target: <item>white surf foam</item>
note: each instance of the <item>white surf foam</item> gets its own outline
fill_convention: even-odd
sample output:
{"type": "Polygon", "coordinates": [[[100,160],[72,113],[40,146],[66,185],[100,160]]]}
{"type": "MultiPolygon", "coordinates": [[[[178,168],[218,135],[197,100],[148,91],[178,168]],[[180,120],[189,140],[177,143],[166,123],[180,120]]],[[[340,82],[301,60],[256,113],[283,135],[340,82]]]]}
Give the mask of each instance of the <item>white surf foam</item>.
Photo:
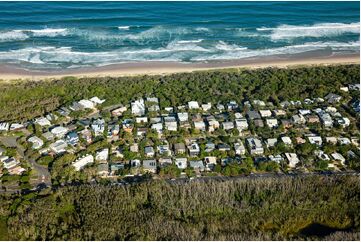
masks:
{"type": "Polygon", "coordinates": [[[64,36],[68,34],[68,30],[65,28],[53,29],[55,28],[46,28],[44,29],[40,29],[28,30],[24,30],[24,32],[28,32],[32,33],[33,36],[38,37],[51,37],[60,36],[64,36]]]}
{"type": "Polygon", "coordinates": [[[118,29],[121,30],[129,30],[130,28],[130,26],[119,26],[118,29]]]}
{"type": "Polygon", "coordinates": [[[347,33],[351,33],[360,34],[360,23],[351,23],[347,24],[343,23],[319,23],[321,24],[316,24],[308,26],[302,25],[304,26],[288,25],[281,25],[275,28],[268,28],[264,27],[260,28],[257,28],[257,31],[270,31],[271,33],[269,37],[274,41],[281,40],[286,40],[303,37],[317,37],[338,36],[347,33]]]}
{"type": "Polygon", "coordinates": [[[0,33],[0,42],[18,41],[21,41],[29,38],[30,37],[21,31],[17,30],[11,30],[13,31],[1,32],[0,33]]]}

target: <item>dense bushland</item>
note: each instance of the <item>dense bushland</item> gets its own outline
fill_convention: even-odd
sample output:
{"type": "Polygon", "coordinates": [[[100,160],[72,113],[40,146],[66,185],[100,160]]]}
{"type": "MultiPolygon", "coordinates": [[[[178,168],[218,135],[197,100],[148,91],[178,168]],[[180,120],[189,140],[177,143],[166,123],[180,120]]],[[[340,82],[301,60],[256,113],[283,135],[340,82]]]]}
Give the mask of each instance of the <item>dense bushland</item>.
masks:
{"type": "Polygon", "coordinates": [[[309,97],[325,96],[329,92],[339,92],[339,86],[359,82],[360,65],[337,65],[333,66],[299,67],[295,68],[271,68],[251,70],[239,69],[184,73],[162,76],[145,76],[113,78],[109,77],[97,78],[84,78],[78,79],[70,77],[51,81],[33,81],[3,82],[0,86],[0,120],[24,120],[33,118],[55,109],[62,105],[69,104],[73,101],[94,96],[107,99],[104,105],[119,104],[117,103],[127,104],[138,97],[148,95],[154,95],[160,98],[161,107],[182,105],[191,100],[215,103],[232,100],[240,101],[250,99],[259,99],[272,101],[276,104],[280,101],[302,99],[309,97]]]}
{"type": "Polygon", "coordinates": [[[10,203],[2,202],[2,214],[8,211],[7,224],[9,239],[21,240],[253,240],[332,239],[359,240],[359,176],[315,176],[304,177],[245,178],[223,181],[192,182],[184,184],[172,185],[164,181],[158,181],[123,187],[116,186],[86,185],[64,187],[47,196],[32,196],[25,198],[13,198],[16,202],[10,203]]]}

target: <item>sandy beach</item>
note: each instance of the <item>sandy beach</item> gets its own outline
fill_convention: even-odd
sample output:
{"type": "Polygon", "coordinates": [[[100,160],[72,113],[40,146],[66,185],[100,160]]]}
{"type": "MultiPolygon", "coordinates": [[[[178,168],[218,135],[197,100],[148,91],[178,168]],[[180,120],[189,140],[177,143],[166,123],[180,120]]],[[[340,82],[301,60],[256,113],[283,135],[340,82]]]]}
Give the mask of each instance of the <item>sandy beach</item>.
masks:
{"type": "Polygon", "coordinates": [[[136,63],[114,64],[100,67],[96,67],[76,69],[68,69],[53,71],[43,71],[27,70],[16,66],[4,65],[0,65],[0,79],[8,81],[17,79],[30,80],[58,79],[66,76],[83,77],[100,77],[109,76],[113,77],[143,75],[164,75],[176,73],[233,68],[266,68],[270,67],[285,68],[290,68],[305,65],[324,65],[347,64],[360,64],[360,54],[351,54],[339,56],[322,56],[318,57],[305,55],[299,56],[276,56],[260,58],[250,58],[246,59],[217,61],[205,63],[191,63],[169,62],[146,62],[136,63]]]}

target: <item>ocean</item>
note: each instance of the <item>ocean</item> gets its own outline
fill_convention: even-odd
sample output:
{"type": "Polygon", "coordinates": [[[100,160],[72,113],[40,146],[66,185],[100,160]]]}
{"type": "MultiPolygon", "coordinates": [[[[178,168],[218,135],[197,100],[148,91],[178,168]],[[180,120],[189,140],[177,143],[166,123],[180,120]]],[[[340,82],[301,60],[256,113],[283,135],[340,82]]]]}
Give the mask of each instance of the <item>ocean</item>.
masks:
{"type": "Polygon", "coordinates": [[[8,64],[20,66],[26,69],[40,70],[45,69],[69,69],[83,67],[103,66],[111,64],[154,61],[181,62],[185,63],[218,61],[279,55],[294,55],[316,51],[326,51],[334,55],[359,53],[360,45],[360,13],[359,2],[0,2],[0,64],[8,64]]]}

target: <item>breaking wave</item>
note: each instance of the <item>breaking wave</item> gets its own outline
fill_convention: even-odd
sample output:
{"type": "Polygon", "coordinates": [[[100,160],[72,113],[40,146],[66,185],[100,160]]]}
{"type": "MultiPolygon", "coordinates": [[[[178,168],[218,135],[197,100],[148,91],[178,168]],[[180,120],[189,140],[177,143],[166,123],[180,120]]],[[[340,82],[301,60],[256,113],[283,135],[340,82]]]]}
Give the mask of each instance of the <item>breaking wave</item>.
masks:
{"type": "Polygon", "coordinates": [[[352,23],[348,24],[342,23],[319,23],[321,24],[316,24],[308,26],[304,25],[303,26],[289,25],[281,25],[275,28],[268,28],[264,27],[260,28],[257,28],[257,31],[265,31],[270,32],[269,37],[273,40],[277,41],[278,40],[286,40],[298,38],[303,37],[323,37],[338,36],[346,33],[350,33],[359,34],[360,32],[360,23],[352,23]]]}
{"type": "Polygon", "coordinates": [[[233,44],[229,44],[223,41],[219,41],[207,47],[198,46],[199,42],[187,42],[173,41],[165,47],[153,49],[149,48],[137,49],[122,48],[110,51],[85,52],[74,50],[70,47],[54,47],[50,46],[44,47],[30,47],[16,50],[4,51],[0,52],[0,61],[6,61],[10,63],[26,63],[38,65],[61,66],[71,67],[78,66],[97,66],[115,63],[129,62],[150,61],[194,61],[217,60],[239,59],[251,57],[266,56],[286,54],[295,54],[304,52],[329,48],[337,51],[358,50],[360,45],[359,41],[353,42],[310,42],[300,45],[293,45],[275,48],[263,49],[251,49],[233,44]]]}

